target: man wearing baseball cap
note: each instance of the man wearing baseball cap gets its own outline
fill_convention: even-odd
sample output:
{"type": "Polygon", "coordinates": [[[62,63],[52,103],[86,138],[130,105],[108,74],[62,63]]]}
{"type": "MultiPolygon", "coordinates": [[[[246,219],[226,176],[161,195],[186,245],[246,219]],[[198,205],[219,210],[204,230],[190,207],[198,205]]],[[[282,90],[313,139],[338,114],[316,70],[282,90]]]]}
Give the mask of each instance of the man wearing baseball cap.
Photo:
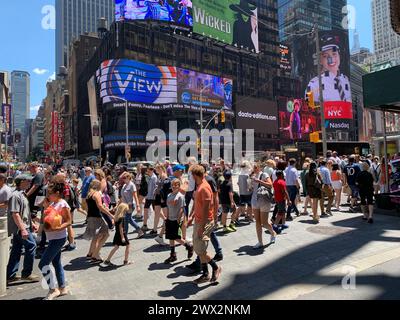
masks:
{"type": "Polygon", "coordinates": [[[9,202],[8,219],[8,235],[13,237],[11,252],[7,268],[7,282],[10,283],[19,280],[34,282],[39,282],[39,277],[32,274],[34,261],[36,250],[36,242],[32,235],[33,227],[31,213],[28,199],[25,192],[29,187],[33,177],[28,175],[22,174],[15,177],[16,190],[13,192],[9,202]],[[23,247],[24,249],[24,263],[21,277],[16,276],[18,271],[23,247]]]}
{"type": "MultiPolygon", "coordinates": [[[[352,102],[350,83],[349,78],[341,72],[340,68],[341,62],[340,50],[341,38],[337,35],[327,33],[320,38],[320,49],[321,53],[320,58],[320,63],[322,67],[322,75],[323,95],[324,101],[343,101],[352,102]]],[[[314,95],[314,101],[320,102],[319,77],[317,76],[311,80],[306,89],[306,93],[312,91],[314,95]]]]}

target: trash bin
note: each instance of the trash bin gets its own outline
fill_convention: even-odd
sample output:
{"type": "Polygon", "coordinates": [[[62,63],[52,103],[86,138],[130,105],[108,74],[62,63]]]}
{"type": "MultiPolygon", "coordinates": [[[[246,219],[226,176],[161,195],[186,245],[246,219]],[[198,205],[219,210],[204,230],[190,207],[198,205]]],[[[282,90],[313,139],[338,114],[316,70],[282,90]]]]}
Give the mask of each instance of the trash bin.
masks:
{"type": "Polygon", "coordinates": [[[8,235],[6,230],[0,230],[0,297],[6,295],[6,270],[8,258],[8,251],[9,247],[8,235]]]}

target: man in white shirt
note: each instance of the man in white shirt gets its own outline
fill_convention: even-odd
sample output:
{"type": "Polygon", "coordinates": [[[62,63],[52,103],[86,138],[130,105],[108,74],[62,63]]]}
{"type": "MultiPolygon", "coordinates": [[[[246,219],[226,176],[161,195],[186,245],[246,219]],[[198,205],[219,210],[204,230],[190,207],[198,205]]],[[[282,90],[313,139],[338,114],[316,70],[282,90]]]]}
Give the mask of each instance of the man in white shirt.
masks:
{"type": "Polygon", "coordinates": [[[291,205],[288,206],[287,213],[286,221],[292,221],[293,219],[291,215],[292,210],[294,210],[296,214],[296,216],[300,216],[300,214],[298,209],[296,205],[296,199],[299,192],[300,187],[299,180],[299,174],[295,166],[297,161],[293,158],[289,160],[289,166],[285,171],[287,189],[289,194],[291,205]]]}

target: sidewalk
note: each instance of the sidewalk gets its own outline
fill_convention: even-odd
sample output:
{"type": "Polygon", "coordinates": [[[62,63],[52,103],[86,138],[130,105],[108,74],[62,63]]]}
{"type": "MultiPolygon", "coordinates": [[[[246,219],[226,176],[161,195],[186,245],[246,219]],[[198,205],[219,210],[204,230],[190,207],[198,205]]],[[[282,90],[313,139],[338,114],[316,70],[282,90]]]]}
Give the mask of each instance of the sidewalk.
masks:
{"type": "MultiPolygon", "coordinates": [[[[72,295],[61,299],[82,299],[94,300],[127,299],[295,299],[311,297],[313,293],[324,292],[324,287],[334,291],[331,297],[339,299],[344,298],[349,299],[361,297],[345,289],[346,295],[340,293],[345,290],[339,285],[351,265],[358,273],[364,274],[382,264],[400,258],[400,218],[390,216],[376,215],[374,224],[370,225],[361,220],[360,214],[334,212],[334,217],[322,219],[320,225],[313,225],[310,217],[301,216],[290,223],[290,228],[282,235],[278,236],[276,244],[257,251],[251,248],[257,243],[254,224],[239,227],[238,232],[227,235],[218,233],[224,252],[224,261],[219,263],[224,269],[218,286],[208,284],[197,286],[191,283],[198,275],[192,275],[185,266],[191,262],[185,260],[186,252],[182,246],[177,248],[178,262],[170,266],[162,263],[169,255],[168,247],[161,247],[150,237],[139,240],[132,240],[131,258],[135,264],[125,267],[105,268],[87,263],[85,258],[90,243],[80,238],[85,229],[82,224],[76,226],[78,250],[71,252],[65,252],[62,257],[67,279],[72,295]]],[[[10,287],[4,299],[42,299],[47,292],[38,284],[23,284],[10,287]]],[[[385,297],[385,286],[391,281],[383,281],[386,275],[380,273],[382,297],[385,297]]],[[[116,254],[114,263],[122,265],[124,250],[122,249],[116,254]]],[[[109,242],[101,252],[104,259],[112,247],[109,242]]],[[[376,291],[372,290],[370,296],[366,293],[361,295],[363,299],[376,298],[376,291]]],[[[269,243],[269,235],[264,233],[264,243],[269,243]]],[[[137,234],[131,234],[129,239],[135,239],[137,234]]],[[[36,266],[35,273],[40,274],[36,266]]]]}

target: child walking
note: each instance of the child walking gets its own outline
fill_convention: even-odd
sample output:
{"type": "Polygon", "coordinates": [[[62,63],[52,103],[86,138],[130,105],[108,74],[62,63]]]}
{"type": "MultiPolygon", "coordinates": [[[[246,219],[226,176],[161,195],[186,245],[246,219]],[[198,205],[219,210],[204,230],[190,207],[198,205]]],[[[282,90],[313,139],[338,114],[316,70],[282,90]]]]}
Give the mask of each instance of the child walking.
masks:
{"type": "Polygon", "coordinates": [[[124,228],[125,218],[126,215],[129,211],[129,206],[124,203],[120,203],[116,209],[116,212],[114,217],[115,223],[115,234],[113,242],[114,247],[110,253],[104,264],[108,266],[112,266],[115,265],[110,262],[112,258],[119,248],[121,246],[125,247],[125,254],[124,265],[129,265],[134,262],[129,261],[130,243],[124,228]]]}
{"type": "Polygon", "coordinates": [[[180,227],[182,220],[184,212],[185,204],[185,196],[181,193],[179,191],[181,187],[181,181],[178,179],[174,179],[171,184],[172,186],[172,193],[169,194],[167,198],[167,213],[165,227],[166,239],[170,240],[170,247],[171,251],[170,256],[165,262],[167,264],[177,261],[177,256],[175,250],[175,242],[185,246],[185,247],[188,252],[188,260],[193,256],[193,246],[185,241],[181,236],[180,227]]]}
{"type": "Polygon", "coordinates": [[[290,198],[288,193],[283,171],[277,171],[276,176],[277,178],[273,184],[274,191],[274,195],[277,208],[277,217],[274,223],[273,229],[277,234],[281,234],[283,230],[289,228],[286,224],[286,216],[285,218],[286,210],[286,200],[290,206],[291,203],[290,198]]]}

